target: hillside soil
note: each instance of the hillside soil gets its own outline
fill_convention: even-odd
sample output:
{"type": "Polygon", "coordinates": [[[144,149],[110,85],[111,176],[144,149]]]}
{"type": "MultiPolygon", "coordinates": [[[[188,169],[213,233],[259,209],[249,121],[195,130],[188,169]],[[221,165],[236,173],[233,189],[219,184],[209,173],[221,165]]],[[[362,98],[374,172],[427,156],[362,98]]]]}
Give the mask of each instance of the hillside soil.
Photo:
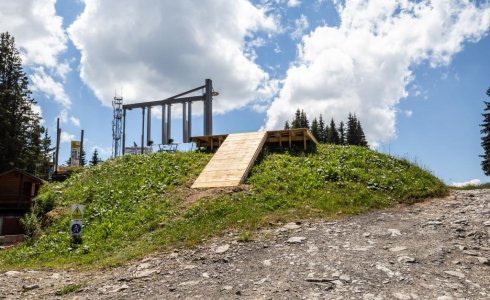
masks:
{"type": "Polygon", "coordinates": [[[490,299],[490,190],[471,190],[467,191],[453,191],[448,198],[434,199],[412,205],[401,205],[388,209],[376,211],[335,221],[307,221],[285,224],[275,224],[254,234],[249,242],[237,242],[246,239],[233,232],[207,242],[195,248],[157,254],[121,267],[103,271],[55,270],[13,270],[0,274],[0,299],[76,298],[81,299],[250,299],[490,299]]]}

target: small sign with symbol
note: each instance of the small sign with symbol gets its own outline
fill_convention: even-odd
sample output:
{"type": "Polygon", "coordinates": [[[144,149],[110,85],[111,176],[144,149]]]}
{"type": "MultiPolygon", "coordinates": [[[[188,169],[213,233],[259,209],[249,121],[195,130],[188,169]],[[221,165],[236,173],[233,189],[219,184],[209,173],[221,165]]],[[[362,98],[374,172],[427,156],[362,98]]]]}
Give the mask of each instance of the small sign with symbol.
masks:
{"type": "Polygon", "coordinates": [[[82,220],[83,215],[84,205],[76,204],[72,204],[70,212],[73,220],[82,220]]]}
{"type": "Polygon", "coordinates": [[[70,236],[73,237],[81,237],[82,233],[82,221],[80,220],[71,220],[70,227],[70,232],[71,232],[70,236]]]}

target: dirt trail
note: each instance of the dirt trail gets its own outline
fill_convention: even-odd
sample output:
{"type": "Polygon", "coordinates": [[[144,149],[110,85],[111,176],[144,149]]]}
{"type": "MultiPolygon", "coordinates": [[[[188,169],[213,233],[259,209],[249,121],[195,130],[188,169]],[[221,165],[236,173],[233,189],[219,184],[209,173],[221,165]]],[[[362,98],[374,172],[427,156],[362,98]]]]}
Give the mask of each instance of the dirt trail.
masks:
{"type": "Polygon", "coordinates": [[[490,299],[490,190],[455,191],[446,199],[435,199],[409,206],[401,206],[352,217],[336,222],[320,221],[278,225],[275,229],[261,230],[249,243],[237,243],[234,233],[218,238],[195,249],[159,254],[106,272],[46,271],[10,271],[0,275],[0,299],[38,298],[62,298],[54,294],[69,284],[82,284],[82,289],[62,297],[82,299],[195,299],[442,299],[490,299]]]}

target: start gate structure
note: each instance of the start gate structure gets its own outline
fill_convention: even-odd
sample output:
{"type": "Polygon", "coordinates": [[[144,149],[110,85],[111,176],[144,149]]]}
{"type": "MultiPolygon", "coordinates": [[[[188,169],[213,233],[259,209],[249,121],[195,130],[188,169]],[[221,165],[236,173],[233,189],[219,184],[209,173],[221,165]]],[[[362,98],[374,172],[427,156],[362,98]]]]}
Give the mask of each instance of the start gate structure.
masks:
{"type": "Polygon", "coordinates": [[[146,145],[150,146],[154,143],[151,139],[151,112],[153,107],[157,106],[161,107],[162,113],[162,140],[161,144],[168,145],[171,139],[171,107],[175,104],[182,104],[183,136],[183,143],[191,142],[192,122],[192,102],[197,101],[203,101],[204,105],[203,119],[204,121],[203,127],[204,135],[212,135],[212,104],[213,96],[218,96],[217,92],[213,91],[212,80],[206,78],[205,84],[187,91],[162,100],[136,103],[122,105],[122,154],[124,155],[126,140],[125,135],[126,111],[136,108],[142,108],[142,122],[141,149],[142,155],[144,150],[145,134],[145,112],[147,111],[146,115],[147,121],[146,145]],[[198,91],[203,90],[202,95],[196,96],[186,96],[198,91]]]}

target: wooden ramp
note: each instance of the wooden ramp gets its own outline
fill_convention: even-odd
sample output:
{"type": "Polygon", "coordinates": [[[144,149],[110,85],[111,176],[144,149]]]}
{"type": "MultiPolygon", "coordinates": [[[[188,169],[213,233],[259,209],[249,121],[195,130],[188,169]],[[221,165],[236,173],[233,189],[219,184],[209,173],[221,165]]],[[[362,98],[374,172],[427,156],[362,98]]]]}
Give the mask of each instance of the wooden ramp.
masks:
{"type": "Polygon", "coordinates": [[[191,187],[194,188],[223,187],[237,186],[244,181],[250,169],[261,151],[264,144],[267,138],[267,131],[233,134],[229,134],[191,187]]]}

